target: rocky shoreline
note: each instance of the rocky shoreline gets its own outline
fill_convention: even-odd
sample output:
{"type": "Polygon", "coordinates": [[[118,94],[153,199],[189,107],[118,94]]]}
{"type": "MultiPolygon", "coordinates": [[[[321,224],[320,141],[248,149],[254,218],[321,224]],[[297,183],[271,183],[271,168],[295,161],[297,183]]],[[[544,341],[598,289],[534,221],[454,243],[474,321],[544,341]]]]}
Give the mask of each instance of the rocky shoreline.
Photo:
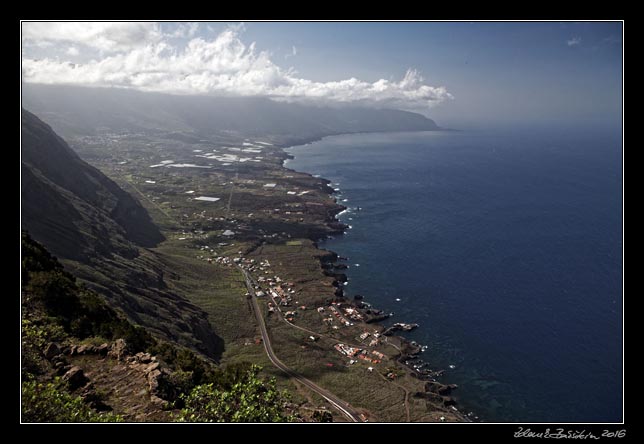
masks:
{"type": "MultiPolygon", "coordinates": [[[[349,208],[337,203],[337,199],[333,197],[334,207],[329,209],[327,213],[327,218],[324,222],[328,230],[326,234],[312,240],[314,247],[322,253],[318,257],[324,274],[334,278],[334,282],[336,302],[346,304],[358,309],[363,316],[365,323],[380,326],[383,330],[381,335],[394,338],[399,344],[399,354],[393,358],[401,365],[408,370],[410,375],[420,380],[425,381],[424,392],[415,392],[413,396],[452,408],[454,414],[460,417],[463,422],[473,422],[480,419],[471,412],[466,415],[456,409],[457,402],[451,395],[458,386],[454,384],[445,384],[438,382],[437,378],[444,375],[445,369],[433,370],[429,363],[419,358],[419,355],[425,351],[426,347],[399,335],[392,336],[396,331],[409,331],[420,326],[416,324],[409,324],[398,322],[386,328],[379,323],[391,317],[394,313],[386,313],[382,310],[377,309],[365,302],[362,295],[355,295],[352,301],[344,295],[344,286],[348,279],[344,271],[349,267],[342,262],[348,259],[339,256],[336,252],[321,248],[318,242],[325,237],[343,235],[350,226],[341,222],[337,216],[349,208]]],[[[318,138],[299,142],[279,147],[283,150],[299,146],[303,146],[323,139],[318,138]]],[[[330,197],[337,193],[331,186],[331,181],[325,178],[319,178],[325,184],[325,191],[330,197]]],[[[295,158],[290,154],[286,153],[281,167],[288,169],[284,164],[285,160],[295,158]]],[[[311,174],[299,171],[304,174],[311,174]]]]}

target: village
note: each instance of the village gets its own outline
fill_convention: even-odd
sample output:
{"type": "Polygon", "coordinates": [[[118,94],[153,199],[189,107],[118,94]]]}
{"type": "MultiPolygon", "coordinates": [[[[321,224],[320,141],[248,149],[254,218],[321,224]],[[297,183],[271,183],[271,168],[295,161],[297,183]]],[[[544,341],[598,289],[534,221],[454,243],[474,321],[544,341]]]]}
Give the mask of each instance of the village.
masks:
{"type": "MultiPolygon", "coordinates": [[[[344,342],[337,342],[332,346],[341,356],[347,358],[346,366],[362,363],[367,365],[366,370],[370,372],[374,370],[373,366],[389,360],[387,356],[374,348],[388,343],[387,338],[397,331],[410,331],[418,327],[418,324],[397,322],[381,330],[372,327],[370,332],[361,309],[371,305],[358,301],[356,305],[345,301],[335,301],[313,308],[320,316],[321,322],[335,331],[345,328],[365,326],[361,332],[352,338],[361,345],[349,345],[344,342]]],[[[218,256],[212,257],[197,256],[202,259],[229,267],[237,266],[248,272],[253,274],[255,282],[253,287],[257,298],[266,300],[267,314],[279,313],[280,317],[291,325],[295,325],[299,312],[311,309],[293,299],[298,295],[293,284],[271,273],[271,265],[269,261],[244,258],[240,250],[237,257],[218,256]]],[[[443,374],[443,370],[432,370],[428,363],[417,357],[417,352],[413,353],[400,362],[413,371],[417,378],[433,382],[443,374]]],[[[410,345],[420,353],[428,348],[411,340],[410,345]]],[[[382,373],[389,379],[396,379],[396,373],[387,370],[382,373]]],[[[314,342],[319,339],[319,335],[311,335],[308,339],[314,342]]],[[[202,251],[215,251],[209,247],[201,247],[202,251]]],[[[246,297],[250,297],[250,293],[246,293],[246,297]]]]}
{"type": "MultiPolygon", "coordinates": [[[[197,256],[203,260],[228,267],[233,267],[237,266],[251,274],[254,280],[253,287],[256,298],[266,300],[267,314],[278,313],[281,318],[292,325],[296,322],[299,312],[311,309],[320,314],[321,323],[329,327],[333,330],[355,326],[359,324],[364,325],[364,330],[353,338],[363,347],[351,346],[339,341],[332,347],[342,356],[348,358],[346,362],[347,366],[362,362],[368,365],[367,371],[373,371],[373,365],[379,364],[388,359],[385,354],[373,348],[383,344],[383,340],[386,340],[385,335],[376,328],[367,329],[368,324],[364,323],[365,318],[359,308],[350,303],[334,301],[330,302],[326,305],[310,308],[295,300],[297,295],[293,284],[272,273],[270,263],[267,259],[259,260],[244,258],[239,251],[237,257],[219,256],[197,256]]],[[[199,249],[206,252],[214,253],[214,248],[203,246],[199,249]]],[[[319,336],[312,335],[308,338],[314,342],[318,340],[319,336]]],[[[245,296],[250,298],[250,293],[246,292],[245,296]]],[[[219,246],[229,246],[225,242],[219,246]]],[[[394,324],[407,326],[409,324],[394,324]]]]}

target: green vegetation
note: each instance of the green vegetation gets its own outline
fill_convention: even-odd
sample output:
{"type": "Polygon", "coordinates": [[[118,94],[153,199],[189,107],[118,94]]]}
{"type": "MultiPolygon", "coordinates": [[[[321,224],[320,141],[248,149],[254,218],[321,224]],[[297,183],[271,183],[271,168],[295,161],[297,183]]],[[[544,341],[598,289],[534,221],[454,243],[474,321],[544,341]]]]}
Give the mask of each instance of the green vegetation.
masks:
{"type": "Polygon", "coordinates": [[[227,348],[237,341],[241,341],[245,338],[252,337],[256,334],[253,318],[245,297],[246,289],[242,274],[235,268],[228,268],[215,263],[210,263],[195,258],[195,249],[189,249],[177,242],[167,242],[162,246],[158,248],[165,266],[176,273],[172,276],[168,276],[167,280],[168,288],[179,294],[184,294],[187,299],[205,311],[208,315],[208,319],[216,334],[224,339],[227,348]]]}
{"type": "Polygon", "coordinates": [[[29,316],[23,317],[24,334],[26,338],[35,341],[35,345],[41,347],[48,341],[62,341],[65,334],[81,339],[98,336],[108,339],[124,338],[133,352],[143,351],[153,343],[153,337],[143,329],[134,326],[104,303],[98,295],[84,288],[78,286],[74,277],[65,271],[57,260],[39,244],[32,240],[27,233],[22,232],[22,282],[24,295],[23,302],[24,309],[29,312],[29,316]]]}
{"type": "Polygon", "coordinates": [[[288,398],[287,394],[276,391],[274,378],[264,382],[257,376],[261,368],[253,364],[240,380],[232,385],[229,390],[221,390],[213,384],[200,385],[194,388],[188,396],[182,396],[185,402],[185,406],[182,410],[177,419],[182,422],[281,422],[293,420],[293,416],[284,415],[284,405],[288,398]]]}
{"type": "Polygon", "coordinates": [[[22,421],[27,422],[123,422],[123,417],[110,412],[98,413],[93,410],[79,397],[74,397],[66,391],[64,385],[60,380],[56,379],[52,382],[46,383],[29,380],[22,382],[22,421]]]}
{"type": "Polygon", "coordinates": [[[313,419],[317,422],[326,423],[333,422],[333,417],[329,411],[316,410],[313,415],[313,419]]]}
{"type": "MultiPolygon", "coordinates": [[[[26,422],[93,422],[124,421],[123,416],[113,413],[97,412],[82,398],[74,394],[66,383],[55,377],[50,364],[42,352],[51,341],[63,344],[99,344],[109,340],[124,338],[131,353],[142,351],[155,355],[169,369],[160,376],[158,393],[169,402],[169,408],[183,409],[174,419],[180,421],[228,422],[245,421],[285,421],[294,419],[283,411],[289,395],[276,389],[274,378],[263,380],[258,375],[262,367],[245,362],[235,362],[221,368],[190,350],[155,338],[142,328],[134,326],[121,315],[107,306],[98,295],[77,285],[74,277],[65,271],[55,257],[51,256],[47,250],[22,232],[22,280],[23,288],[22,351],[22,419],[26,422]]],[[[109,371],[111,367],[107,363],[104,370],[109,371]]]]}

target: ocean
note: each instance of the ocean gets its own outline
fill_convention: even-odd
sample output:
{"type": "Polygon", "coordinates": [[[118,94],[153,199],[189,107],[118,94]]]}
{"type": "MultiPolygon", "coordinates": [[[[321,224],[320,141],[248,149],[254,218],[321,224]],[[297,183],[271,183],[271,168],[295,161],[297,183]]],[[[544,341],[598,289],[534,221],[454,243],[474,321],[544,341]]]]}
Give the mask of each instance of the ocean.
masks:
{"type": "Polygon", "coordinates": [[[545,129],[536,130],[391,133],[377,133],[334,136],[287,151],[296,157],[285,166],[329,179],[337,190],[336,200],[349,208],[338,219],[351,226],[344,235],[321,242],[320,246],[348,258],[346,296],[362,295],[373,306],[395,314],[389,321],[418,323],[421,327],[404,335],[429,348],[420,356],[434,367],[446,370],[440,382],[459,384],[454,394],[461,412],[471,412],[485,422],[620,422],[623,414],[622,165],[622,147],[620,131],[545,129]]]}

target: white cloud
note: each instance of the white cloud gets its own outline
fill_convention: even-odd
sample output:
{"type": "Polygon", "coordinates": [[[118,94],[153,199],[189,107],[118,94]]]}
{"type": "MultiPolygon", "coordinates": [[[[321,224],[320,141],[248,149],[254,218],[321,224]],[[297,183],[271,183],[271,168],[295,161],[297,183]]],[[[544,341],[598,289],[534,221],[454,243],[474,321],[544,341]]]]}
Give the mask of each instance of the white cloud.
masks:
{"type": "Polygon", "coordinates": [[[72,46],[67,49],[66,54],[72,56],[78,56],[79,54],[79,50],[75,47],[72,46]]]}
{"type": "Polygon", "coordinates": [[[569,46],[573,46],[580,45],[582,40],[581,37],[576,36],[567,41],[567,45],[569,46]]]}
{"type": "MultiPolygon", "coordinates": [[[[36,41],[41,38],[90,46],[112,53],[82,64],[48,58],[23,58],[23,78],[24,82],[51,84],[75,84],[89,86],[107,86],[179,94],[263,96],[282,101],[313,101],[327,104],[356,102],[367,105],[394,106],[406,109],[425,109],[453,97],[444,88],[426,85],[417,71],[409,69],[401,81],[382,79],[372,83],[354,78],[331,82],[318,82],[297,77],[295,71],[282,69],[271,60],[268,52],[256,50],[256,44],[245,45],[238,37],[244,26],[229,27],[212,40],[193,38],[182,48],[169,44],[167,40],[171,36],[162,34],[156,24],[121,28],[121,35],[114,26],[91,26],[89,30],[57,26],[48,23],[47,30],[36,27],[29,30],[26,37],[36,41]]],[[[196,32],[196,28],[185,27],[180,30],[185,35],[196,32]]],[[[297,54],[297,49],[293,46],[291,55],[297,54]]]]}
{"type": "Polygon", "coordinates": [[[24,43],[61,42],[80,44],[103,51],[110,52],[125,51],[148,44],[160,41],[162,37],[158,24],[150,22],[22,22],[22,37],[24,43]]]}
{"type": "Polygon", "coordinates": [[[173,32],[165,35],[169,37],[180,38],[189,38],[194,36],[199,30],[200,24],[196,22],[189,23],[185,23],[178,25],[177,29],[173,32]]]}

